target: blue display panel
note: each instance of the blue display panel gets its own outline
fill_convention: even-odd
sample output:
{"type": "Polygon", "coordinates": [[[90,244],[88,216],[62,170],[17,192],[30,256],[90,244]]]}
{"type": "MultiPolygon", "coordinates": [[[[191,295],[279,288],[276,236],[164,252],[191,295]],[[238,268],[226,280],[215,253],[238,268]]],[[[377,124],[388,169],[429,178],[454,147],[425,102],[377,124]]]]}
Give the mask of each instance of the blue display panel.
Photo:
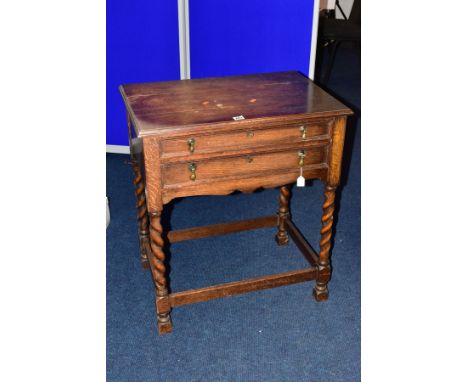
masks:
{"type": "Polygon", "coordinates": [[[308,76],[310,55],[314,0],[237,0],[233,1],[223,0],[191,0],[189,4],[190,34],[191,77],[195,78],[289,70],[298,70],[308,76]]]}
{"type": "Polygon", "coordinates": [[[107,144],[118,145],[128,145],[125,110],[118,86],[123,83],[144,82],[180,79],[177,0],[108,0],[106,6],[107,22],[107,61],[106,65],[107,75],[106,93],[107,117],[107,144]]]}

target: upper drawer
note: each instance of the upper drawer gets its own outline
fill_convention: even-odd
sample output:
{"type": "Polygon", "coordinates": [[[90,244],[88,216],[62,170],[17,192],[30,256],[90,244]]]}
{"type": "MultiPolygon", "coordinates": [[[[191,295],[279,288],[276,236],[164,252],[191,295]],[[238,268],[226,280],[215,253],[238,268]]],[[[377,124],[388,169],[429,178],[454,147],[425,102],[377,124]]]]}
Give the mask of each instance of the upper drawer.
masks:
{"type": "Polygon", "coordinates": [[[317,139],[324,139],[328,137],[330,121],[316,121],[314,122],[305,122],[267,128],[246,130],[220,134],[192,136],[183,138],[164,140],[161,144],[161,157],[166,159],[173,157],[209,153],[228,150],[238,150],[258,147],[259,146],[275,146],[279,144],[285,143],[306,142],[317,139]]]}

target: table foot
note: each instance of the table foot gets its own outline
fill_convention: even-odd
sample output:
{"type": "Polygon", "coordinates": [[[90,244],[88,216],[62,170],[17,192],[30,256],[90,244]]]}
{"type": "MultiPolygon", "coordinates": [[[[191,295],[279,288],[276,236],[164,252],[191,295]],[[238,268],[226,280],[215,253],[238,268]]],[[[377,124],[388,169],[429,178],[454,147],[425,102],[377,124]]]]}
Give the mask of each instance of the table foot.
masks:
{"type": "Polygon", "coordinates": [[[315,286],[313,290],[313,295],[316,301],[319,302],[328,300],[329,294],[327,286],[325,286],[322,288],[318,286],[315,286]]]}
{"type": "Polygon", "coordinates": [[[150,268],[150,265],[148,259],[146,259],[140,258],[140,262],[143,269],[145,269],[145,270],[150,268]]]}
{"type": "Polygon", "coordinates": [[[158,317],[158,323],[157,321],[158,331],[159,335],[163,335],[172,332],[172,322],[170,316],[168,314],[166,318],[162,318],[158,317]]]}
{"type": "Polygon", "coordinates": [[[143,269],[149,269],[150,267],[149,258],[150,254],[148,252],[152,251],[151,250],[149,239],[147,236],[141,236],[140,239],[140,262],[143,269]]]}
{"type": "Polygon", "coordinates": [[[287,236],[279,236],[278,233],[275,237],[275,239],[276,243],[280,246],[287,245],[289,241],[289,237],[287,236]]]}

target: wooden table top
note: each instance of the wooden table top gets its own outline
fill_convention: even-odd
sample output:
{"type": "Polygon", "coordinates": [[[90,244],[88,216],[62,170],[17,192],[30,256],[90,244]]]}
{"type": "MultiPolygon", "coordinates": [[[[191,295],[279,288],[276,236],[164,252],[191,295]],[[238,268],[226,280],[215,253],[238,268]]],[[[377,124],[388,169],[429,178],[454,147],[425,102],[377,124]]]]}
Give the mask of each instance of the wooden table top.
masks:
{"type": "Polygon", "coordinates": [[[120,90],[135,127],[138,136],[157,135],[167,134],[171,131],[190,127],[223,124],[228,124],[234,128],[253,121],[266,120],[294,115],[303,118],[336,116],[353,114],[350,109],[318,87],[311,80],[295,71],[224,77],[121,85],[120,90]],[[240,121],[232,118],[242,116],[240,121]]]}

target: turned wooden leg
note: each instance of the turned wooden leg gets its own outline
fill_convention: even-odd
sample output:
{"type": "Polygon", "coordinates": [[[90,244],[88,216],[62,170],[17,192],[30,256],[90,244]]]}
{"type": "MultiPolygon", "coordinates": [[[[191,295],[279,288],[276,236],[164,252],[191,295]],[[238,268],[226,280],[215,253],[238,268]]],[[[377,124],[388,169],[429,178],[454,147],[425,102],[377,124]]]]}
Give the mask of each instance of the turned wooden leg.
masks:
{"type": "Polygon", "coordinates": [[[329,281],[331,276],[330,261],[329,262],[332,233],[334,207],[335,193],[336,187],[335,187],[326,184],[324,193],[325,199],[323,206],[322,222],[320,248],[318,268],[318,275],[316,281],[316,285],[313,292],[314,296],[317,301],[323,301],[328,299],[328,291],[327,284],[329,281]]]}
{"type": "Polygon", "coordinates": [[[132,160],[132,166],[134,173],[134,181],[136,196],[136,203],[138,219],[139,234],[140,244],[140,258],[143,268],[149,268],[148,257],[146,251],[147,245],[145,245],[149,240],[149,227],[148,214],[146,202],[145,189],[140,169],[138,163],[134,160],[132,160]]]}
{"type": "Polygon", "coordinates": [[[165,255],[163,251],[164,242],[162,238],[161,211],[151,214],[150,219],[150,239],[151,253],[150,257],[151,265],[151,269],[155,285],[157,320],[158,330],[159,334],[164,334],[172,331],[172,324],[170,316],[170,305],[167,286],[166,269],[164,262],[165,260],[165,255]]]}
{"type": "Polygon", "coordinates": [[[289,240],[288,234],[285,227],[285,221],[290,218],[289,206],[290,198],[291,193],[289,184],[280,188],[280,206],[278,212],[278,231],[275,238],[278,245],[286,245],[289,240]]]}

